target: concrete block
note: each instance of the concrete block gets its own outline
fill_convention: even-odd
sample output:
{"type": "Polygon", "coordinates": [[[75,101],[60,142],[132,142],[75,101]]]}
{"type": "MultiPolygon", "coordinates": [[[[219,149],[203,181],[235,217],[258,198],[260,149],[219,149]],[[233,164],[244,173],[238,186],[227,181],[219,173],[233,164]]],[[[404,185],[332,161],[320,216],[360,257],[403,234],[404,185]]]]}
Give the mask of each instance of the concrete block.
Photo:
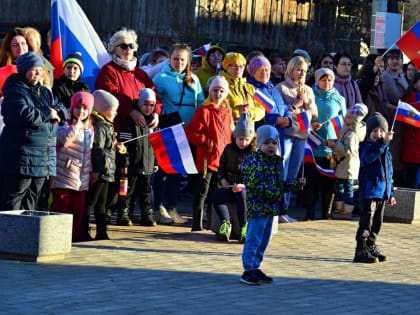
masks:
{"type": "Polygon", "coordinates": [[[28,210],[14,210],[10,211],[0,211],[0,258],[37,262],[63,259],[65,254],[70,253],[71,249],[73,216],[70,214],[65,214],[53,212],[47,212],[28,210]]]}
{"type": "Polygon", "coordinates": [[[395,188],[395,194],[396,204],[392,206],[387,204],[385,208],[384,218],[387,221],[405,223],[420,223],[420,190],[417,190],[405,188],[395,188]]]}

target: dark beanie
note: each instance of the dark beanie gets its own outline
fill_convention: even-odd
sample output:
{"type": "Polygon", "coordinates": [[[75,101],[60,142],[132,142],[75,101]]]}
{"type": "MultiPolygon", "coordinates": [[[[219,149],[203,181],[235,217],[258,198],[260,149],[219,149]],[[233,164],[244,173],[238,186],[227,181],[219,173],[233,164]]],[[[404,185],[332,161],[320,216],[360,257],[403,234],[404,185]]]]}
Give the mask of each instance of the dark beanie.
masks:
{"type": "Polygon", "coordinates": [[[44,63],[42,59],[39,55],[34,52],[31,51],[26,53],[22,55],[17,58],[16,62],[18,73],[25,73],[32,68],[37,67],[44,67],[44,63]]]}
{"type": "Polygon", "coordinates": [[[369,139],[370,135],[370,134],[375,128],[380,127],[386,132],[388,132],[388,123],[384,116],[380,113],[379,112],[375,112],[375,113],[371,115],[367,121],[367,136],[369,139]]]}
{"type": "Polygon", "coordinates": [[[82,74],[84,70],[83,59],[82,55],[80,52],[76,52],[67,56],[63,64],[63,70],[67,64],[70,63],[74,63],[78,65],[80,69],[80,71],[82,74]]]}

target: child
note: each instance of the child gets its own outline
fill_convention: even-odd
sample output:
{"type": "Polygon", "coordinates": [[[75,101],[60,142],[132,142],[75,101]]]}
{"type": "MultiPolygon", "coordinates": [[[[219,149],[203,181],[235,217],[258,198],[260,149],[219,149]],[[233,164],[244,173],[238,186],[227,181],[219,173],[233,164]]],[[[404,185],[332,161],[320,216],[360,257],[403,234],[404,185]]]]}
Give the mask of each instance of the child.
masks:
{"type": "Polygon", "coordinates": [[[73,241],[79,241],[79,227],[84,214],[86,194],[89,187],[89,177],[92,170],[91,161],[91,152],[93,133],[93,129],[91,126],[90,116],[94,102],[94,98],[92,94],[85,92],[77,92],[71,99],[70,113],[71,117],[68,125],[61,127],[58,132],[57,139],[57,159],[56,176],[51,177],[51,187],[53,196],[53,200],[51,210],[54,211],[73,214],[73,241]]]}
{"type": "MultiPolygon", "coordinates": [[[[209,93],[209,97],[204,102],[202,106],[197,109],[192,119],[185,129],[186,134],[190,143],[197,146],[196,162],[196,166],[199,173],[197,177],[196,190],[193,200],[192,231],[199,231],[203,230],[202,222],[204,203],[208,193],[212,177],[217,172],[221,155],[226,145],[231,142],[232,119],[226,99],[229,87],[228,83],[224,77],[217,76],[210,82],[209,93]]],[[[210,195],[212,190],[210,187],[210,195]]]]}
{"type": "Polygon", "coordinates": [[[93,93],[94,99],[94,110],[92,113],[92,121],[94,128],[94,138],[92,152],[92,165],[93,171],[90,177],[91,183],[87,198],[87,205],[86,209],[87,217],[89,218],[91,211],[94,210],[97,230],[95,239],[98,240],[108,239],[106,223],[106,205],[109,183],[114,182],[114,177],[116,169],[116,154],[115,149],[120,151],[124,146],[120,143],[116,143],[114,134],[113,121],[117,113],[117,109],[119,104],[117,99],[109,92],[102,90],[97,90],[93,93]]]}
{"type": "Polygon", "coordinates": [[[216,239],[229,241],[232,228],[229,214],[228,203],[235,201],[239,224],[241,228],[241,234],[239,240],[240,243],[244,243],[246,236],[246,195],[240,186],[244,184],[242,164],[245,156],[255,150],[255,139],[254,124],[247,113],[243,112],[240,117],[233,133],[233,142],[226,146],[221,157],[218,172],[218,177],[221,188],[214,191],[212,198],[215,210],[221,222],[221,225],[216,235],[216,239]]]}
{"type": "Polygon", "coordinates": [[[265,275],[259,268],[263,258],[265,250],[269,243],[273,221],[273,216],[280,214],[284,206],[284,202],[283,198],[286,191],[298,191],[306,181],[303,177],[299,181],[293,180],[287,184],[283,181],[282,171],[282,158],[275,154],[279,148],[279,139],[277,130],[273,127],[269,125],[264,125],[257,129],[257,141],[258,151],[252,153],[245,157],[243,164],[244,180],[246,184],[247,198],[248,224],[246,238],[242,256],[243,265],[245,270],[240,280],[242,283],[250,285],[258,285],[262,282],[271,283],[273,279],[265,275]]]}
{"type": "Polygon", "coordinates": [[[333,153],[335,166],[335,174],[336,178],[335,189],[336,197],[335,208],[332,214],[332,218],[337,219],[347,219],[351,220],[354,206],[353,193],[353,180],[358,178],[360,165],[359,154],[359,142],[363,141],[366,135],[366,128],[365,123],[361,120],[368,114],[368,109],[366,105],[362,104],[355,104],[347,110],[344,121],[344,125],[339,134],[337,141],[331,140],[325,140],[326,145],[333,149],[333,153]]]}
{"type": "Polygon", "coordinates": [[[127,195],[119,195],[118,200],[118,212],[127,212],[130,205],[131,198],[139,197],[141,209],[141,225],[148,226],[155,226],[157,225],[154,219],[151,201],[151,175],[158,170],[155,164],[155,158],[153,149],[147,135],[152,131],[148,126],[149,122],[152,121],[156,103],[156,96],[154,90],[147,88],[142,88],[139,92],[138,106],[146,121],[145,127],[137,126],[130,116],[124,121],[119,135],[118,140],[122,142],[145,135],[145,136],[127,143],[127,150],[128,154],[118,154],[119,164],[122,168],[124,176],[128,174],[128,188],[127,195]]]}
{"type": "Polygon", "coordinates": [[[392,157],[389,151],[389,146],[393,136],[393,131],[388,132],[388,124],[386,120],[380,113],[376,112],[367,120],[367,137],[365,141],[360,144],[360,160],[359,185],[359,196],[361,212],[359,222],[359,227],[356,234],[357,245],[353,262],[368,263],[374,263],[378,261],[384,261],[388,258],[383,255],[375,244],[377,236],[380,230],[382,224],[385,205],[386,200],[391,206],[396,203],[394,196],[392,176],[393,174],[392,157]]]}
{"type": "Polygon", "coordinates": [[[77,52],[72,54],[68,55],[63,64],[63,68],[64,74],[59,78],[54,80],[53,89],[53,93],[63,105],[67,108],[69,108],[71,104],[71,99],[74,94],[80,91],[90,92],[90,88],[80,79],[81,73],[82,75],[84,69],[83,62],[83,58],[80,52],[77,52]]]}

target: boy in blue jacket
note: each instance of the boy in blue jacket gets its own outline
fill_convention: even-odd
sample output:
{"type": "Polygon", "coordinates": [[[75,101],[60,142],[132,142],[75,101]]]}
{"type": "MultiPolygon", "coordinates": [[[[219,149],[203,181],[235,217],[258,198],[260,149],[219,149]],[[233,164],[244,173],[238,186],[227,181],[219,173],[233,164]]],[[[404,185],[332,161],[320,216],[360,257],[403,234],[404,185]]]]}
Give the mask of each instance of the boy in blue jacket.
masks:
{"type": "Polygon", "coordinates": [[[396,203],[394,196],[392,174],[393,176],[392,157],[389,148],[389,144],[393,137],[393,132],[388,130],[388,124],[386,120],[380,113],[376,112],[367,120],[367,139],[361,143],[359,148],[360,156],[359,187],[359,196],[361,212],[359,222],[359,226],[356,235],[357,246],[353,262],[366,263],[374,263],[378,261],[384,261],[388,258],[381,253],[379,249],[376,245],[376,239],[382,225],[385,206],[385,201],[392,205],[396,203]]]}

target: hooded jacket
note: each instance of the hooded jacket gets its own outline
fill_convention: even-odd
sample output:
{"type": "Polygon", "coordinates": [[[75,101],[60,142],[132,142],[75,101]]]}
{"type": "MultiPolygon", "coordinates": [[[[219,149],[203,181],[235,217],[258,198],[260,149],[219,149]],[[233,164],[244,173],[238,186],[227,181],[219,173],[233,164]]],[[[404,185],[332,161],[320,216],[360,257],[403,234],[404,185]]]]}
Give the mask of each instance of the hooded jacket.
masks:
{"type": "Polygon", "coordinates": [[[231,142],[232,124],[231,116],[228,108],[224,107],[219,107],[211,103],[209,99],[206,99],[205,103],[195,112],[194,116],[185,129],[186,134],[189,142],[197,146],[197,150],[196,167],[199,172],[203,171],[205,167],[205,160],[207,160],[207,166],[210,171],[217,171],[219,166],[220,158],[226,145],[231,142]]]}
{"type": "Polygon", "coordinates": [[[194,72],[194,73],[198,78],[200,82],[202,89],[205,89],[207,85],[208,80],[212,77],[216,75],[216,68],[213,68],[208,62],[208,58],[209,54],[213,52],[214,50],[218,50],[222,52],[223,58],[222,56],[222,61],[225,55],[225,50],[221,47],[214,45],[209,48],[209,49],[208,53],[202,59],[202,64],[201,68],[195,71],[194,72]]]}
{"type": "Polygon", "coordinates": [[[58,125],[51,123],[51,117],[50,108],[55,109],[60,117],[61,125],[67,120],[65,107],[58,102],[49,89],[40,85],[32,85],[26,82],[23,74],[12,74],[6,81],[3,87],[4,96],[4,100],[1,107],[1,114],[3,115],[5,126],[0,137],[0,172],[16,175],[35,177],[43,177],[54,176],[56,173],[56,138],[58,125]]]}
{"type": "Polygon", "coordinates": [[[195,111],[204,101],[204,95],[199,81],[196,75],[192,74],[193,83],[189,86],[184,86],[184,94],[182,98],[182,104],[179,104],[181,99],[185,75],[184,73],[178,73],[171,68],[170,63],[166,63],[161,72],[154,77],[153,82],[162,101],[162,114],[168,114],[176,112],[180,114],[182,121],[187,125],[193,116],[195,111]]]}
{"type": "Polygon", "coordinates": [[[337,165],[336,164],[335,174],[337,178],[344,179],[357,179],[358,177],[360,165],[359,152],[359,143],[363,141],[366,136],[366,125],[363,121],[355,124],[351,126],[344,125],[340,132],[338,139],[334,146],[334,155],[337,165]]]}
{"type": "Polygon", "coordinates": [[[240,108],[239,106],[248,104],[249,106],[248,111],[250,115],[251,120],[255,122],[259,121],[264,118],[265,114],[265,110],[263,106],[257,102],[254,102],[253,97],[255,93],[255,89],[253,85],[246,83],[246,78],[235,78],[231,76],[223,71],[219,74],[222,76],[228,81],[229,85],[229,90],[227,98],[230,107],[232,112],[233,119],[236,124],[240,116],[240,108]]]}
{"type": "Polygon", "coordinates": [[[60,102],[62,102],[65,107],[69,110],[71,103],[71,97],[78,92],[82,91],[85,92],[90,92],[89,86],[84,83],[80,78],[75,81],[69,80],[64,74],[59,78],[54,80],[53,91],[54,94],[60,102]]]}
{"type": "Polygon", "coordinates": [[[346,108],[348,108],[356,104],[357,103],[363,103],[363,100],[357,83],[353,80],[352,79],[351,75],[345,78],[340,77],[336,73],[334,84],[334,86],[340,94],[344,97],[346,104],[346,108]]]}

